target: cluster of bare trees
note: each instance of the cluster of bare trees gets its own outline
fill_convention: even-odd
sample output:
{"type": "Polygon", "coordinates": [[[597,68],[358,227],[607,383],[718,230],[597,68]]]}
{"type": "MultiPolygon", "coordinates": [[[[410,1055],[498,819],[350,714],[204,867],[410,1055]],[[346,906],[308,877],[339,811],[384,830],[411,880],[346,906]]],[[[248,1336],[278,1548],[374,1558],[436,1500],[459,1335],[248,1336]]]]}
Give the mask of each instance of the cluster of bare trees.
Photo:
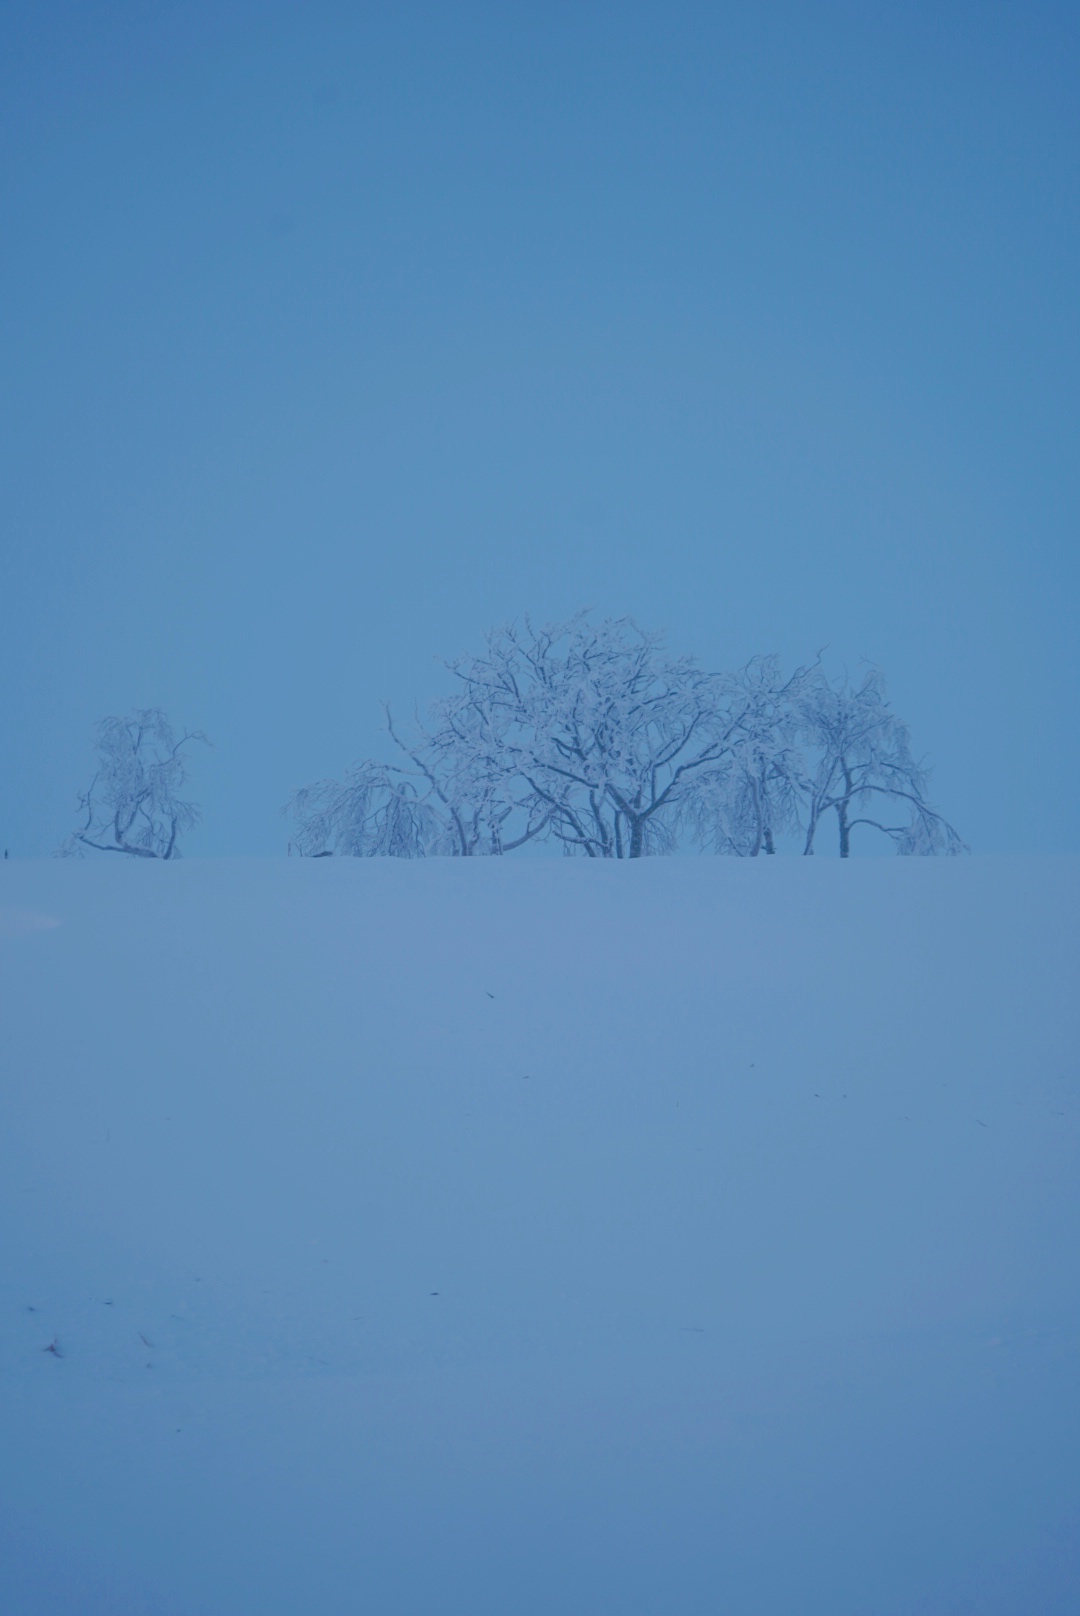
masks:
{"type": "Polygon", "coordinates": [[[691,658],[671,658],[659,638],[627,618],[593,623],[584,613],[554,627],[508,626],[489,634],[484,652],[449,664],[457,687],[406,735],[385,715],[397,762],[360,761],[340,780],[325,780],[297,792],[288,807],[295,823],[294,844],[303,855],[492,856],[538,840],[559,842],[566,852],[601,858],[631,858],[672,851],[684,840],[713,852],[747,856],[774,853],[784,837],[813,854],[823,819],[834,813],[841,857],[850,856],[852,831],[861,825],[888,835],[901,853],[956,853],[965,844],[927,798],[927,772],[912,754],[907,728],[891,711],[880,672],[829,680],[819,660],[785,674],[774,657],[757,658],[735,673],[708,673],[691,658]]]}
{"type": "MultiPolygon", "coordinates": [[[[396,761],[362,760],[338,780],[324,780],[298,791],[285,809],[295,823],[291,848],[306,856],[497,856],[532,842],[557,842],[565,852],[595,858],[632,858],[673,851],[683,842],[711,852],[748,857],[775,853],[784,842],[809,855],[819,843],[822,823],[832,818],[841,858],[850,856],[853,831],[862,827],[886,835],[902,854],[957,853],[965,848],[957,832],[927,798],[927,771],[912,753],[907,727],[892,713],[879,670],[830,680],[818,659],[787,674],[770,655],[729,674],[705,671],[693,658],[669,656],[660,638],[626,618],[594,622],[584,612],[557,626],[504,626],[488,635],[484,652],[450,663],[455,688],[404,734],[386,709],[386,728],[396,761]]],[[[81,821],[62,851],[96,850],[164,860],[178,857],[181,835],[199,821],[198,807],[183,797],[189,747],[207,740],[201,732],[175,730],[159,708],[103,720],[97,731],[98,768],[80,803],[81,821]]]]}

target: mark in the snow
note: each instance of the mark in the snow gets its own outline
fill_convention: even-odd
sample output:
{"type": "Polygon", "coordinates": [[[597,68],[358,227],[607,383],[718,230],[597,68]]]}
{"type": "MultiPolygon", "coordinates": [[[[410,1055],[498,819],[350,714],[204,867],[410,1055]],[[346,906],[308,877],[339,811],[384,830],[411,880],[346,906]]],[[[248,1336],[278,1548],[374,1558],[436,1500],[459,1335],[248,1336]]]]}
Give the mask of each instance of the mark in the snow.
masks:
{"type": "Polygon", "coordinates": [[[62,923],[56,918],[45,914],[5,906],[0,909],[0,937],[12,938],[56,928],[62,923]]]}
{"type": "Polygon", "coordinates": [[[58,1337],[54,1335],[53,1339],[47,1346],[42,1349],[45,1352],[50,1354],[59,1359],[63,1357],[63,1353],[59,1346],[58,1337]]]}

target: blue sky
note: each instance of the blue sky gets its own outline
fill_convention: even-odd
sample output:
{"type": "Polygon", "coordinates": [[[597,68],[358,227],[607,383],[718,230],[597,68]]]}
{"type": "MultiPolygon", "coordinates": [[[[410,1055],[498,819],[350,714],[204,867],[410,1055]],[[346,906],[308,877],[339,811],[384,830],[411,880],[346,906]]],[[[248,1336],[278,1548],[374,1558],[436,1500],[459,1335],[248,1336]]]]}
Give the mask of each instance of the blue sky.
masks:
{"type": "Polygon", "coordinates": [[[793,663],[824,647],[833,666],[875,658],[935,771],[935,797],[978,851],[1077,849],[1077,318],[1080,11],[1056,4],[720,3],[291,5],[156,3],[4,7],[0,13],[2,509],[0,842],[15,856],[48,855],[71,827],[98,717],[154,704],[216,741],[194,783],[207,819],[190,853],[284,852],[280,805],[294,788],[379,748],[379,699],[405,710],[443,687],[439,659],[477,646],[486,627],[512,617],[629,613],[716,668],[774,650],[793,663]]]}

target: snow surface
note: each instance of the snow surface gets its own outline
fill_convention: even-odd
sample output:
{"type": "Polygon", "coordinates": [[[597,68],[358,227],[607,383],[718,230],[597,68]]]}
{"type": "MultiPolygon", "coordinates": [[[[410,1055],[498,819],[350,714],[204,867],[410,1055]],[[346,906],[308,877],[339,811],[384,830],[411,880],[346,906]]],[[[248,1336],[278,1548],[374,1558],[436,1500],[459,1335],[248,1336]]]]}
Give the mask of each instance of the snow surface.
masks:
{"type": "Polygon", "coordinates": [[[3,1079],[0,1145],[0,1611],[17,1616],[669,1616],[1075,1616],[1080,1607],[1080,1426],[1076,1023],[1078,860],[777,860],[124,862],[0,866],[3,1079]]]}

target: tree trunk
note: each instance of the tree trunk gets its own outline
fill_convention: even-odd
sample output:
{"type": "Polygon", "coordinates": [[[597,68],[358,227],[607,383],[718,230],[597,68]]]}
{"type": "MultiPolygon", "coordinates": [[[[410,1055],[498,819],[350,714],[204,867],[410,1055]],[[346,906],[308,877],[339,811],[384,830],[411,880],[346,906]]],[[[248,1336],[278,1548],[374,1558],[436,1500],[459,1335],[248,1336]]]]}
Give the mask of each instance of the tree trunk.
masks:
{"type": "Polygon", "coordinates": [[[841,858],[849,858],[850,848],[850,829],[847,816],[848,806],[847,801],[836,804],[839,823],[839,853],[841,858]]]}
{"type": "Polygon", "coordinates": [[[643,854],[644,828],[644,821],[636,816],[631,823],[630,842],[628,858],[640,858],[643,854]]]}
{"type": "Polygon", "coordinates": [[[764,823],[761,795],[757,780],[751,779],[755,817],[755,840],[750,853],[750,857],[758,857],[763,841],[764,823]]]}
{"type": "Polygon", "coordinates": [[[836,805],[839,822],[840,858],[848,858],[850,849],[850,829],[848,821],[849,805],[852,799],[853,791],[852,773],[846,762],[846,758],[841,758],[841,766],[847,794],[836,805]]]}

